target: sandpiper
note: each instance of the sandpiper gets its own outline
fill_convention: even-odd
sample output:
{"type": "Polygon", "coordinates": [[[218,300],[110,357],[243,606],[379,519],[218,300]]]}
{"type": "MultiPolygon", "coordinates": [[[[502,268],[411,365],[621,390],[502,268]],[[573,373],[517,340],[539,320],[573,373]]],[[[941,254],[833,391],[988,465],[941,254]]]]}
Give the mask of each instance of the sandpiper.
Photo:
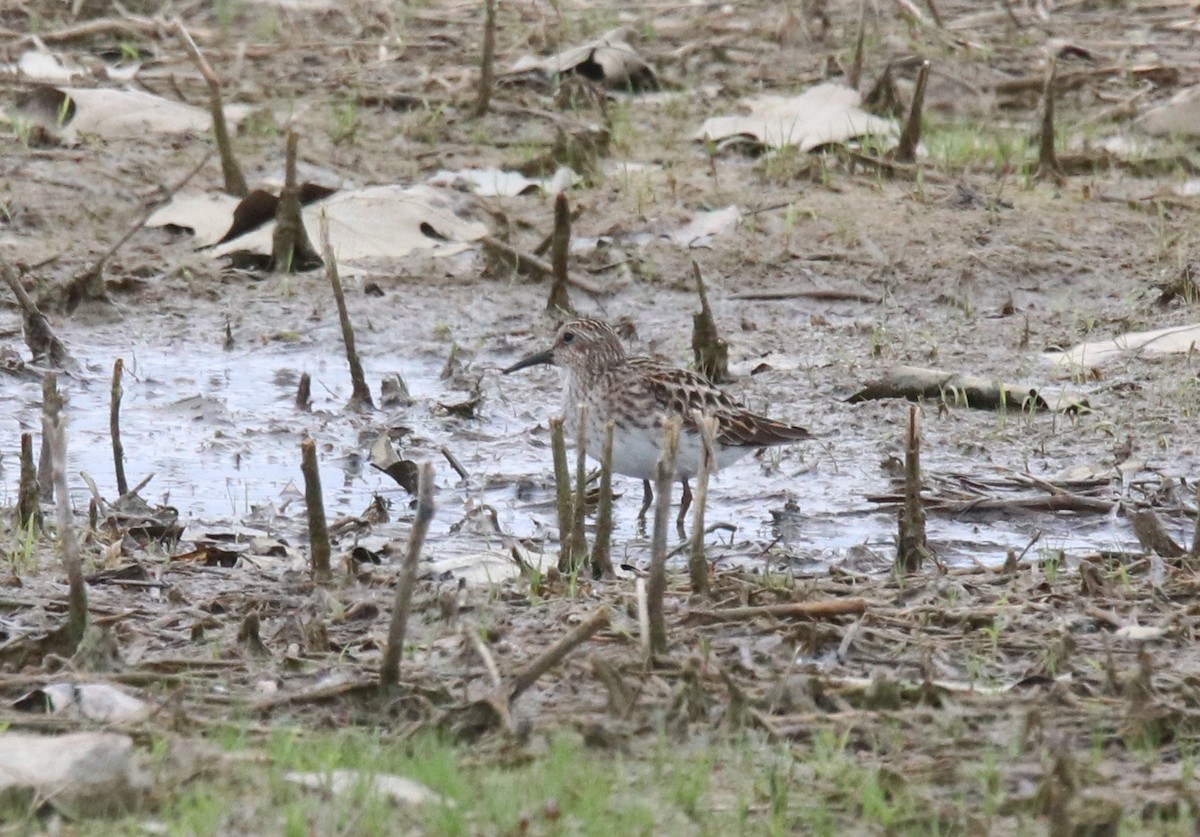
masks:
{"type": "Polygon", "coordinates": [[[730,396],[698,374],[645,357],[627,355],[617,334],[607,323],[593,319],[577,319],[562,323],[551,348],[528,355],[502,372],[506,374],[538,364],[553,364],[565,369],[564,423],[568,433],[575,435],[578,429],[578,404],[587,405],[585,440],[587,455],[599,460],[605,424],[614,421],[613,472],[643,480],[644,498],[639,518],[643,520],[653,498],[650,480],[654,478],[660,451],[663,419],[680,415],[683,425],[675,473],[683,488],[679,520],[681,526],[691,502],[690,480],[701,468],[702,445],[694,410],[716,419],[715,466],[718,470],[757,448],[790,443],[811,437],[807,429],[785,424],[745,410],[730,396]]]}

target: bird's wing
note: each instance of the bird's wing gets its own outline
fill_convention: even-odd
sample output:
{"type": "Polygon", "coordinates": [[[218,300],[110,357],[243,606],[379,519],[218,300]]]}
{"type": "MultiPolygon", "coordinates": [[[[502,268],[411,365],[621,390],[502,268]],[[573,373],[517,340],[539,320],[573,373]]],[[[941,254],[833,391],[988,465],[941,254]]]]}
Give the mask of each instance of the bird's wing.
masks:
{"type": "Polygon", "coordinates": [[[644,396],[661,411],[682,417],[685,428],[695,431],[694,410],[718,419],[717,441],[730,446],[750,446],[757,447],[781,444],[810,437],[809,432],[803,428],[785,424],[747,411],[731,397],[696,373],[664,364],[649,358],[635,357],[627,360],[631,386],[644,390],[644,396]]]}

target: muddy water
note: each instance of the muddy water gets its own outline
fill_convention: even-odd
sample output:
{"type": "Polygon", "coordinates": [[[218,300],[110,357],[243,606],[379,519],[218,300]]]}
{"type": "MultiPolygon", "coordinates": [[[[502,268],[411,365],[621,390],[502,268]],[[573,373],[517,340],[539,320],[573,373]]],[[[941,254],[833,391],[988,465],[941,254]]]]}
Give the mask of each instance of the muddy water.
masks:
{"type": "MultiPolygon", "coordinates": [[[[539,539],[555,531],[546,418],[556,412],[560,390],[557,370],[545,368],[502,379],[494,369],[512,357],[477,357],[483,403],[476,419],[452,417],[436,405],[462,402],[467,396],[462,383],[441,379],[443,360],[431,350],[400,357],[382,352],[364,352],[365,373],[376,392],[382,376],[401,373],[415,403],[360,416],[342,411],[349,394],[348,376],[332,324],[325,324],[296,342],[242,341],[226,352],[213,340],[152,335],[131,342],[117,326],[67,328],[62,334],[85,371],[62,382],[69,401],[71,480],[76,508],[85,509],[88,496],[79,472],[90,474],[107,500],[116,496],[108,426],[109,375],[116,345],[126,362],[122,426],[130,484],[154,473],[142,496],[178,508],[189,539],[207,532],[242,527],[279,532],[299,542],[304,534],[298,445],[306,434],[317,440],[329,519],[362,513],[376,493],[390,503],[394,523],[376,529],[375,538],[402,537],[409,514],[407,493],[366,461],[370,444],[385,428],[407,428],[397,447],[402,457],[436,462],[439,509],[431,535],[431,549],[459,556],[503,548],[509,537],[539,539]],[[295,408],[296,384],[304,371],[313,377],[313,412],[295,408]],[[471,476],[464,482],[446,464],[440,448],[451,450],[471,476]],[[479,510],[494,511],[498,531],[479,510]]],[[[888,566],[896,527],[893,509],[881,509],[865,498],[893,490],[872,427],[879,415],[902,416],[902,405],[851,407],[835,404],[809,420],[819,440],[744,459],[715,477],[708,513],[714,557],[735,562],[817,565],[845,560],[867,571],[888,566]]],[[[1136,545],[1123,520],[1024,514],[955,518],[934,514],[929,519],[930,540],[944,560],[996,562],[1042,533],[1039,550],[1129,550],[1136,545]]],[[[40,384],[9,380],[2,391],[10,418],[0,426],[0,449],[6,451],[1,497],[7,505],[15,501],[20,430],[38,427],[40,384]]],[[[648,557],[648,541],[635,520],[642,493],[639,481],[618,477],[614,549],[617,560],[640,564],[648,557]]],[[[979,465],[938,440],[939,427],[930,425],[936,449],[929,460],[939,472],[975,473],[979,465]]]]}

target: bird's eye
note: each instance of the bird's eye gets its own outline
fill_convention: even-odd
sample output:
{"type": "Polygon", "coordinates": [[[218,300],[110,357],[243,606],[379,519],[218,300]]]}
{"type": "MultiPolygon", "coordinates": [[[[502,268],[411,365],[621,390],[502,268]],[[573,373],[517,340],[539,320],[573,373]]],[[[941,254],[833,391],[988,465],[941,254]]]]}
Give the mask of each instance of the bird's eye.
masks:
{"type": "Polygon", "coordinates": [[[570,331],[566,331],[562,336],[562,341],[565,345],[573,342],[575,338],[575,333],[570,331]]]}

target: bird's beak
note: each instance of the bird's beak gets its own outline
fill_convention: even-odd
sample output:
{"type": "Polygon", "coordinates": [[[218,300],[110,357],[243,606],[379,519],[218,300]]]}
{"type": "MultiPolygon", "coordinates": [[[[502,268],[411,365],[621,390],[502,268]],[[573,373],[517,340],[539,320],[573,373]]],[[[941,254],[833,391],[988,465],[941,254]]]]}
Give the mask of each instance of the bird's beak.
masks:
{"type": "Polygon", "coordinates": [[[511,366],[503,370],[501,374],[507,374],[536,365],[549,364],[553,364],[554,362],[552,349],[534,353],[527,356],[511,366]]]}

